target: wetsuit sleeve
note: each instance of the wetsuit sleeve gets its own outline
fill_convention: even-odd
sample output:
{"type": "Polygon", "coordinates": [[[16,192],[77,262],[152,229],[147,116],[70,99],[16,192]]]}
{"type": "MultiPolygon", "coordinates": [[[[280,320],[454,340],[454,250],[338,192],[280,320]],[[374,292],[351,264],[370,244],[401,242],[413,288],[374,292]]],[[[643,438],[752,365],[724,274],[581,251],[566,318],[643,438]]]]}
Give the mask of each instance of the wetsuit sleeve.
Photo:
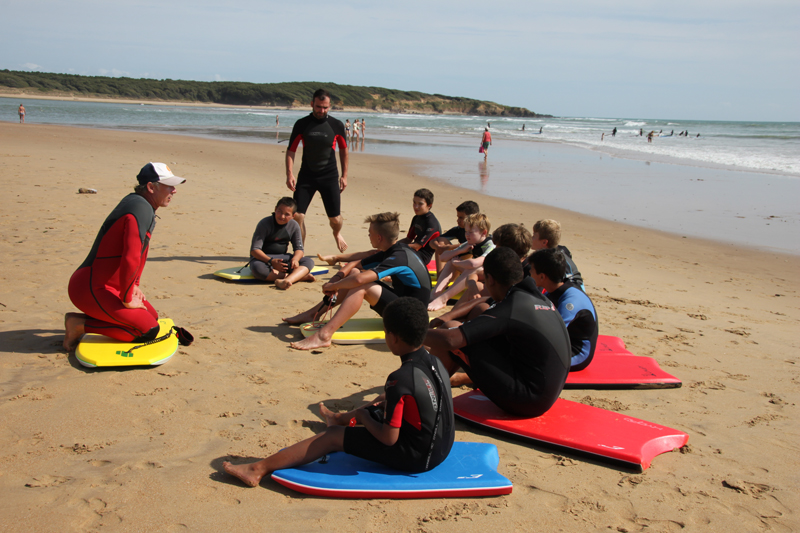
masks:
{"type": "Polygon", "coordinates": [[[458,229],[462,229],[457,226],[451,228],[440,236],[450,239],[457,239],[458,237],[458,229]]]}
{"type": "Polygon", "coordinates": [[[591,348],[591,340],[596,328],[596,322],[590,311],[583,309],[577,312],[567,326],[567,330],[569,335],[572,351],[571,356],[581,355],[588,356],[591,348]]]}
{"type": "Polygon", "coordinates": [[[263,250],[265,238],[272,232],[272,217],[266,217],[258,223],[253,235],[250,249],[263,250]]]}
{"type": "Polygon", "coordinates": [[[433,217],[428,217],[426,224],[425,235],[417,236],[415,242],[425,247],[430,241],[436,238],[440,235],[441,231],[440,227],[437,220],[433,217]]]}
{"type": "MultiPolygon", "coordinates": [[[[123,224],[122,233],[122,249],[119,272],[120,288],[120,296],[123,302],[131,302],[133,288],[139,284],[139,280],[146,258],[146,250],[141,235],[140,223],[133,214],[126,214],[117,222],[123,224]]],[[[147,228],[145,228],[145,236],[147,233],[147,228]]]]}
{"type": "Polygon", "coordinates": [[[383,261],[384,257],[384,252],[379,252],[368,257],[361,260],[361,264],[363,268],[367,269],[371,269],[379,265],[383,261]]]}
{"type": "Polygon", "coordinates": [[[346,134],[344,125],[340,120],[335,120],[332,125],[331,125],[335,135],[335,142],[338,146],[339,150],[345,150],[347,147],[346,134]]]}
{"type": "Polygon", "coordinates": [[[287,151],[292,152],[296,152],[300,143],[303,139],[302,133],[305,124],[305,120],[300,119],[295,123],[290,137],[289,144],[287,151]]]}
{"type": "Polygon", "coordinates": [[[508,324],[508,319],[500,318],[485,314],[483,314],[461,325],[460,328],[465,339],[467,345],[469,345],[496,337],[502,334],[506,331],[508,324]]]}
{"type": "Polygon", "coordinates": [[[413,218],[406,237],[409,241],[410,242],[414,242],[416,234],[414,222],[413,218]]]}

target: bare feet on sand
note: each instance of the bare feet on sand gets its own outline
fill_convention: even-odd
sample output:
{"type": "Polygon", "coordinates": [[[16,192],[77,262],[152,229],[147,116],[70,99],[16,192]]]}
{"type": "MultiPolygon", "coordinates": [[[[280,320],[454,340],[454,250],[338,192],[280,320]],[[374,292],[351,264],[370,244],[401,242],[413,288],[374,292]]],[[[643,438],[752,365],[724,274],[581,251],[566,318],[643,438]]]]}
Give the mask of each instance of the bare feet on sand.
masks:
{"type": "Polygon", "coordinates": [[[340,253],[344,253],[347,250],[348,246],[346,242],[343,237],[338,233],[334,233],[334,237],[336,241],[338,249],[339,249],[340,253]]]}
{"type": "Polygon", "coordinates": [[[441,309],[445,307],[447,303],[447,298],[446,300],[443,296],[439,296],[430,302],[427,307],[428,311],[436,311],[441,309]]]}
{"type": "Polygon", "coordinates": [[[286,290],[290,288],[292,286],[292,282],[285,279],[279,279],[274,282],[274,283],[277,288],[282,290],[286,290]]]}
{"type": "Polygon", "coordinates": [[[474,383],[465,372],[455,372],[450,378],[450,383],[451,387],[460,387],[464,385],[470,385],[474,383]]]}
{"type": "Polygon", "coordinates": [[[338,260],[336,260],[335,256],[331,255],[322,256],[324,255],[318,253],[317,258],[326,263],[330,266],[335,266],[338,262],[338,260]]]}
{"type": "Polygon", "coordinates": [[[343,425],[338,421],[338,413],[334,413],[324,406],[324,405],[321,401],[319,405],[320,410],[320,414],[324,417],[327,427],[343,425]]]}
{"type": "Polygon", "coordinates": [[[312,309],[294,316],[293,317],[283,318],[281,319],[285,322],[292,325],[298,325],[313,321],[315,318],[318,311],[318,306],[312,309]]]}
{"type": "Polygon", "coordinates": [[[301,279],[301,281],[306,282],[315,282],[316,280],[315,276],[309,273],[305,277],[301,279]]]}
{"type": "Polygon", "coordinates": [[[301,341],[291,343],[289,347],[299,350],[310,350],[327,347],[331,346],[331,339],[326,340],[321,338],[319,330],[317,333],[301,341]]]}
{"type": "Polygon", "coordinates": [[[71,313],[73,312],[65,314],[65,334],[62,346],[65,351],[69,352],[73,352],[77,347],[81,338],[85,332],[84,327],[86,319],[86,315],[79,313],[71,313]]]}
{"type": "Polygon", "coordinates": [[[236,477],[250,487],[254,487],[258,486],[264,474],[260,474],[254,467],[254,464],[249,464],[235,465],[227,461],[222,463],[225,472],[236,477]]]}

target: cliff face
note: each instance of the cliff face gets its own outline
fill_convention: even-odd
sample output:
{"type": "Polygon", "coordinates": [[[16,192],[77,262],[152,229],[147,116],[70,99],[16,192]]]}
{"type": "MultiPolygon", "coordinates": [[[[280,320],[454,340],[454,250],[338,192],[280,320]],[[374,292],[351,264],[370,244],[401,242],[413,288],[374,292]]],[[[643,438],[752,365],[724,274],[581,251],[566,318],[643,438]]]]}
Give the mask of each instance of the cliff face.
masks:
{"type": "Polygon", "coordinates": [[[331,93],[333,106],[338,109],[356,108],[369,109],[380,112],[461,114],[485,116],[546,117],[524,108],[506,106],[492,102],[466,98],[374,87],[365,87],[316,82],[291,82],[268,84],[259,84],[243,82],[203,82],[167,79],[163,80],[102,77],[0,70],[0,87],[25,91],[37,91],[44,95],[71,96],[134,99],[174,102],[195,102],[254,106],[307,107],[315,90],[322,87],[331,93]]]}

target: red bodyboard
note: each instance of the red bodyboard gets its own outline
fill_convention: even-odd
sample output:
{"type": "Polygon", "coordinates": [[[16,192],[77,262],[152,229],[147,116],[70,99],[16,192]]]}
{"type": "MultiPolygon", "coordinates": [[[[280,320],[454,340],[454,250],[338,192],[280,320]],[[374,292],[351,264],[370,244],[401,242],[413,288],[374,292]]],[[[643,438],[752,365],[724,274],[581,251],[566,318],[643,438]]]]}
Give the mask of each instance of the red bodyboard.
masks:
{"type": "Polygon", "coordinates": [[[616,353],[630,355],[634,355],[627,350],[624,341],[619,337],[603,335],[598,335],[597,343],[596,345],[595,354],[602,353],[616,353]]]}
{"type": "Polygon", "coordinates": [[[582,389],[586,388],[603,389],[671,388],[677,388],[682,386],[681,380],[662,370],[655,359],[648,357],[642,357],[631,354],[607,353],[596,353],[591,362],[585,369],[569,373],[566,381],[565,388],[570,389],[582,389]]]}
{"type": "Polygon", "coordinates": [[[559,398],[547,413],[537,418],[521,418],[504,412],[478,390],[455,397],[453,402],[455,416],[470,423],[517,437],[583,454],[643,471],[649,467],[653,458],[660,454],[680,448],[688,442],[689,435],[684,432],[618,413],[559,398]]]}

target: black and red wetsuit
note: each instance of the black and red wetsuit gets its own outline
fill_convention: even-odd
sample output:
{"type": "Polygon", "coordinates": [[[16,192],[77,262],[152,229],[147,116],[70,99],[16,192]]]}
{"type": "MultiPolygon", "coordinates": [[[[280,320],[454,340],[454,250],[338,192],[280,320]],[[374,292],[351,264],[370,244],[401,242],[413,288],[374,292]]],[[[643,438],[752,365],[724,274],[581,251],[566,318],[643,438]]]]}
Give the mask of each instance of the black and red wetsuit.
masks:
{"type": "Polygon", "coordinates": [[[339,177],[335,151],[337,144],[340,150],[347,150],[345,128],[341,121],[329,116],[320,120],[310,114],[296,122],[291,133],[288,152],[296,152],[301,141],[303,145],[302,160],[294,194],[298,213],[305,213],[315,193],[319,190],[328,218],[339,217],[341,208],[339,177]]]}
{"type": "Polygon", "coordinates": [[[146,262],[150,238],[155,225],[155,211],[148,201],[135,192],[124,198],[105,220],[86,259],[71,277],[68,288],[69,296],[74,305],[88,316],[85,325],[86,333],[99,333],[124,342],[142,342],[154,339],[158,332],[157,313],[148,301],[144,301],[145,309],[129,309],[123,305],[123,301],[130,302],[133,289],[139,285],[140,276],[146,262]]]}
{"type": "Polygon", "coordinates": [[[406,239],[411,244],[417,244],[421,246],[417,253],[420,257],[426,266],[431,260],[434,250],[429,243],[440,236],[442,231],[440,223],[433,213],[429,211],[428,213],[421,215],[415,215],[412,219],[406,239]]]}
{"type": "Polygon", "coordinates": [[[346,453],[389,466],[396,469],[414,472],[428,471],[446,459],[454,441],[454,421],[452,400],[447,373],[441,361],[427,352],[423,347],[401,357],[402,363],[401,367],[388,376],[384,389],[385,393],[383,423],[400,430],[397,442],[389,447],[379,441],[364,427],[349,427],[345,429],[344,449],[346,453]]]}

